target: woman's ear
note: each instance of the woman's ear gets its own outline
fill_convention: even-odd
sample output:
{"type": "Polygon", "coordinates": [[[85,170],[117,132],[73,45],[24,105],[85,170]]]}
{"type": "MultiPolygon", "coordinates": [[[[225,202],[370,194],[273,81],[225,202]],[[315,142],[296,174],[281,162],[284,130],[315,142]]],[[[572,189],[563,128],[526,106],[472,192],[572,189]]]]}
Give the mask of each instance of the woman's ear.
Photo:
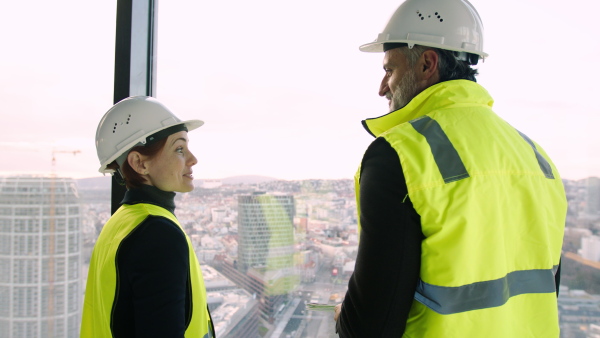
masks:
{"type": "Polygon", "coordinates": [[[136,151],[132,151],[127,155],[127,160],[131,168],[139,174],[142,175],[148,175],[148,164],[147,157],[143,155],[136,151]]]}

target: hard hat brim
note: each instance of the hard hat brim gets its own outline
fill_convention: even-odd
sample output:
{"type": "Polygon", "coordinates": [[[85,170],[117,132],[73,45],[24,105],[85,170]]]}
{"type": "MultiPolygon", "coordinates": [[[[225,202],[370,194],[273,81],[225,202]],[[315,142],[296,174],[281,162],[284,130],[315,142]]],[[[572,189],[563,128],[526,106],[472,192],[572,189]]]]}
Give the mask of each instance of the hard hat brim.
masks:
{"type": "Polygon", "coordinates": [[[379,42],[372,42],[370,43],[364,44],[360,46],[359,45],[359,50],[363,52],[374,53],[384,52],[383,51],[383,43],[379,42]]]}
{"type": "Polygon", "coordinates": [[[411,45],[418,45],[422,46],[435,48],[459,52],[465,52],[478,55],[484,60],[490,55],[484,52],[474,51],[458,48],[453,48],[445,45],[421,41],[411,40],[405,40],[391,40],[383,42],[376,41],[359,46],[359,50],[363,52],[376,53],[385,52],[383,47],[384,43],[405,43],[411,45]]]}

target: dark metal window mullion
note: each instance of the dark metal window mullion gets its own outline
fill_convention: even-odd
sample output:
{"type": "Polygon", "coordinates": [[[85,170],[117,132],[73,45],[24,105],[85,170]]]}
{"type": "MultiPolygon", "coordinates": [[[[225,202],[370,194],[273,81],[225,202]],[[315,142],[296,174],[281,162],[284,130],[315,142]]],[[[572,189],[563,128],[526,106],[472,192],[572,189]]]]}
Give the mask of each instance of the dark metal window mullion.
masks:
{"type": "MultiPolygon", "coordinates": [[[[114,104],[127,97],[140,95],[147,96],[156,96],[156,54],[157,6],[158,0],[117,0],[117,15],[115,47],[114,104]]],[[[120,185],[113,176],[112,182],[111,201],[111,214],[118,209],[126,191],[125,187],[120,185]]]]}

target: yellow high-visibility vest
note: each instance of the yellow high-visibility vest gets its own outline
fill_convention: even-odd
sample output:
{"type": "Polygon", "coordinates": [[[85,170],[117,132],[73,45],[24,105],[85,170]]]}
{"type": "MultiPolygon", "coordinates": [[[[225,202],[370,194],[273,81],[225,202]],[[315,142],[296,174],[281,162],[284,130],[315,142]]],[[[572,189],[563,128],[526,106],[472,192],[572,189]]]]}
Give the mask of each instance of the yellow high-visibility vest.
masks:
{"type": "MultiPolygon", "coordinates": [[[[511,126],[492,111],[493,100],[484,88],[471,81],[455,80],[440,83],[428,88],[414,98],[406,107],[381,117],[363,122],[368,131],[377,137],[384,137],[398,154],[408,189],[408,195],[420,217],[423,234],[420,279],[407,323],[404,337],[559,337],[558,310],[554,276],[559,263],[566,216],[567,202],[562,182],[555,166],[540,146],[511,126]]],[[[360,173],[360,167],[356,179],[358,202],[360,173]]]]}
{"type": "MultiPolygon", "coordinates": [[[[116,254],[121,242],[142,222],[150,215],[165,217],[181,228],[181,226],[175,216],[167,210],[156,205],[140,203],[133,205],[124,205],[120,207],[104,226],[92,253],[89,270],[85,296],[80,337],[84,338],[91,337],[112,337],[111,328],[111,313],[117,287],[116,254]]],[[[205,286],[199,264],[189,237],[184,233],[188,245],[190,277],[192,292],[192,317],[184,337],[191,337],[206,338],[211,336],[209,332],[210,318],[207,307],[205,286]]]]}

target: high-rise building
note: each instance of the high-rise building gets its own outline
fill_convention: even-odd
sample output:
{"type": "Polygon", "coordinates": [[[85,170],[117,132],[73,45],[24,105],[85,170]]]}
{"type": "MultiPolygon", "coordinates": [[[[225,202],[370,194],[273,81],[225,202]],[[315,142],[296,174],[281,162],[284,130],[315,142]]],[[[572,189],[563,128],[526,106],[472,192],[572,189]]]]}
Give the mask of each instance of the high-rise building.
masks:
{"type": "Polygon", "coordinates": [[[0,177],[0,337],[13,338],[46,337],[78,337],[79,332],[81,293],[80,273],[81,257],[81,246],[80,207],[75,181],[68,178],[42,177],[0,177]]]}
{"type": "Polygon", "coordinates": [[[298,282],[299,276],[294,274],[293,261],[293,248],[294,242],[293,233],[294,199],[292,195],[276,195],[261,193],[255,193],[251,195],[239,195],[238,200],[238,232],[239,236],[237,269],[244,275],[247,282],[246,289],[261,298],[261,318],[271,322],[278,309],[298,282]]]}
{"type": "Polygon", "coordinates": [[[586,189],[585,202],[585,213],[589,216],[596,217],[600,216],[600,178],[596,177],[590,177],[584,180],[586,189]]]}
{"type": "Polygon", "coordinates": [[[294,200],[292,195],[273,195],[261,193],[256,193],[252,195],[242,195],[238,197],[238,225],[239,241],[238,258],[241,270],[246,271],[251,267],[264,266],[269,265],[275,269],[290,267],[293,253],[293,230],[294,200]]]}
{"type": "Polygon", "coordinates": [[[592,236],[581,237],[581,249],[578,250],[579,255],[585,259],[597,262],[600,262],[600,236],[596,236],[592,235],[592,236]]]}

